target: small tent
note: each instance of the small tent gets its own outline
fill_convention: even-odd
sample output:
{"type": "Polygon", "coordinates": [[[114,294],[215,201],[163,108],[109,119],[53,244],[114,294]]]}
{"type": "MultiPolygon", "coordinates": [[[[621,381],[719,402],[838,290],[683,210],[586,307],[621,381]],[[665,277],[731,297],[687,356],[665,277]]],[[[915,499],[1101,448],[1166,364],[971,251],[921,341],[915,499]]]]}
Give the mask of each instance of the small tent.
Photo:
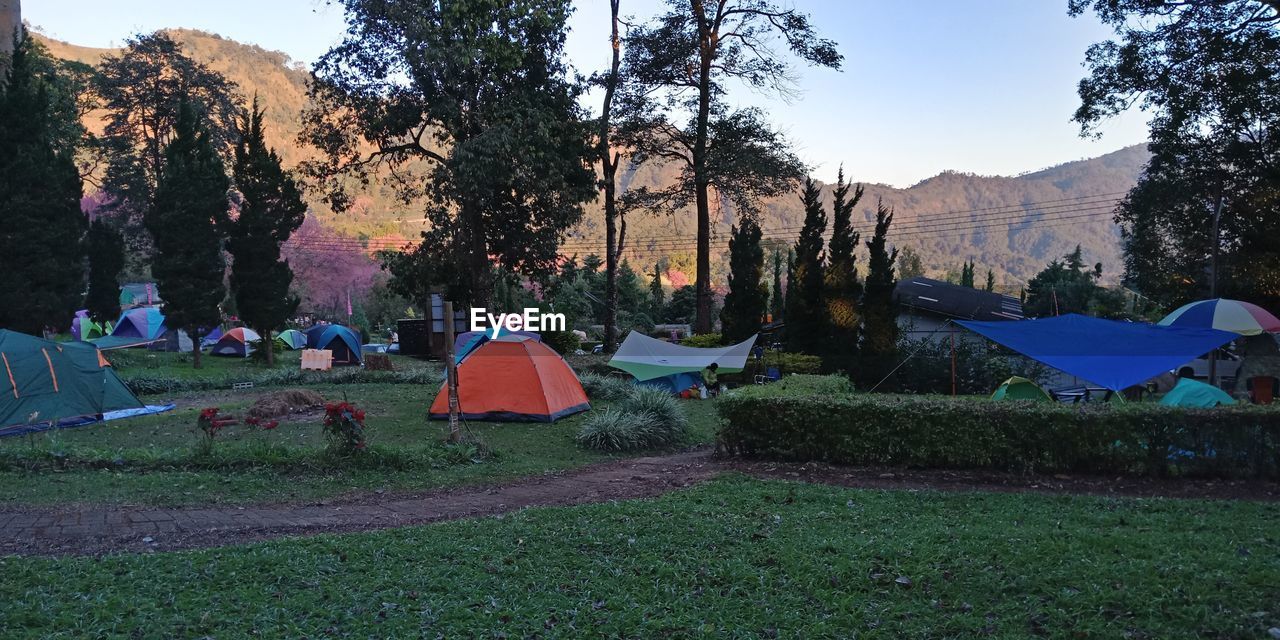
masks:
{"type": "Polygon", "coordinates": [[[718,373],[734,373],[743,369],[757,336],[732,346],[715,348],[694,348],[671,343],[646,336],[637,331],[631,331],[608,364],[631,374],[639,384],[661,387],[677,394],[700,381],[700,372],[713,362],[718,364],[718,373]]]}
{"type": "Polygon", "coordinates": [[[306,348],[307,344],[307,338],[305,334],[295,329],[288,329],[278,334],[274,339],[284,347],[291,350],[296,350],[306,348]]]}
{"type": "Polygon", "coordinates": [[[210,355],[242,357],[247,357],[253,352],[254,346],[261,338],[257,333],[247,328],[237,328],[227,331],[213,346],[210,355]]]}
{"type": "Polygon", "coordinates": [[[71,334],[76,341],[85,341],[97,339],[104,335],[103,328],[97,323],[90,318],[85,310],[81,310],[76,313],[71,325],[71,334]]]}
{"type": "Polygon", "coordinates": [[[141,307],[124,312],[117,321],[111,335],[115,337],[126,338],[134,338],[145,341],[161,339],[165,332],[165,318],[158,308],[152,307],[141,307]]]}
{"type": "Polygon", "coordinates": [[[1214,386],[1188,378],[1181,378],[1175,387],[1171,390],[1161,399],[1160,404],[1168,406],[1175,406],[1189,408],[1209,408],[1221,405],[1232,405],[1236,404],[1235,400],[1222,390],[1214,386]]]}
{"type": "Polygon", "coordinates": [[[326,324],[313,326],[305,331],[307,339],[307,349],[324,349],[332,351],[332,362],[336,365],[362,365],[361,344],[357,336],[348,328],[340,325],[326,324]]]}
{"type": "Polygon", "coordinates": [[[1044,400],[1051,401],[1052,397],[1045,391],[1031,380],[1014,375],[1002,383],[990,397],[994,400],[1044,400]]]}
{"type": "MultiPolygon", "coordinates": [[[[505,336],[485,342],[474,350],[458,367],[458,391],[461,416],[468,420],[517,421],[549,422],[590,408],[588,398],[574,372],[554,350],[542,343],[523,336],[505,336]]],[[[433,419],[448,419],[448,390],[446,384],[441,389],[430,408],[429,417],[433,419]]]]}
{"type": "Polygon", "coordinates": [[[69,418],[100,415],[111,410],[143,407],[142,403],[126,388],[109,368],[97,348],[88,343],[69,343],[65,345],[9,330],[0,330],[0,406],[0,427],[38,423],[54,423],[69,418]]]}
{"type": "Polygon", "coordinates": [[[216,326],[201,337],[201,347],[205,348],[213,346],[224,334],[221,326],[216,326]]]}

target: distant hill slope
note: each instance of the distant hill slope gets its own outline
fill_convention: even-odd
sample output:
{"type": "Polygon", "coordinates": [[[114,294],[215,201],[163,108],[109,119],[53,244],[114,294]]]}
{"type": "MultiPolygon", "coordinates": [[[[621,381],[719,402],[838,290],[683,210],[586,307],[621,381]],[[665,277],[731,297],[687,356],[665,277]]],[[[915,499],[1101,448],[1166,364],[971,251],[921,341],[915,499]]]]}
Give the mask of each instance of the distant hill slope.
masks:
{"type": "MultiPolygon", "coordinates": [[[[1143,144],[1092,159],[1078,161],[1015,177],[990,177],[948,171],[905,189],[870,184],[854,218],[868,234],[878,198],[896,210],[892,243],[918,251],[931,273],[938,275],[970,258],[977,262],[980,278],[988,267],[996,270],[997,281],[1014,287],[1032,276],[1050,260],[1081,244],[1088,262],[1103,262],[1106,275],[1113,279],[1120,270],[1118,232],[1107,213],[1110,200],[1133,186],[1149,156],[1143,144]]],[[[194,58],[237,82],[247,99],[256,93],[267,107],[269,143],[275,146],[287,165],[295,165],[313,152],[295,143],[300,126],[299,115],[305,104],[308,72],[285,55],[199,31],[176,29],[168,31],[194,58]]],[[[314,211],[325,228],[336,234],[374,238],[414,237],[421,228],[421,213],[399,204],[383,189],[363,196],[354,212],[336,216],[318,203],[314,211]]],[[[690,210],[674,215],[631,214],[628,219],[628,258],[638,270],[651,268],[656,259],[671,258],[674,263],[687,262],[693,251],[694,221],[690,210]]],[[[787,196],[762,203],[762,224],[766,236],[792,241],[804,219],[797,196],[787,196]]],[[[603,253],[603,224],[599,201],[588,205],[586,220],[565,240],[566,254],[603,253]]],[[[649,166],[623,172],[620,182],[624,189],[645,185],[656,188],[668,183],[674,175],[673,167],[649,166]]],[[[87,48],[42,38],[55,56],[94,63],[115,50],[87,48]]],[[[716,219],[713,251],[724,253],[734,213],[726,207],[716,219]]],[[[723,282],[724,260],[716,265],[717,280],[723,282]]],[[[826,185],[823,193],[829,207],[831,189],[826,185]]]]}

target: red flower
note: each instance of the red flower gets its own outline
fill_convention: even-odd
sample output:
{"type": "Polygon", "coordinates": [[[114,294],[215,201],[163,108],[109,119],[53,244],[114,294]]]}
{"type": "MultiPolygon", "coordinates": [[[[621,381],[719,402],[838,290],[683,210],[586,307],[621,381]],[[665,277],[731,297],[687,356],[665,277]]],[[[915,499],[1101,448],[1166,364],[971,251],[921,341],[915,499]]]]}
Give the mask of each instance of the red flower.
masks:
{"type": "Polygon", "coordinates": [[[262,429],[266,430],[270,430],[274,429],[279,425],[278,421],[272,420],[267,422],[262,425],[262,429]]]}
{"type": "Polygon", "coordinates": [[[200,417],[204,419],[211,419],[219,413],[219,409],[215,407],[204,408],[200,413],[200,417]]]}
{"type": "Polygon", "coordinates": [[[254,426],[258,426],[260,422],[259,418],[255,417],[248,417],[244,420],[246,425],[254,426]]]}
{"type": "Polygon", "coordinates": [[[365,419],[365,412],[362,410],[358,410],[354,412],[354,417],[356,421],[363,423],[365,419]]]}

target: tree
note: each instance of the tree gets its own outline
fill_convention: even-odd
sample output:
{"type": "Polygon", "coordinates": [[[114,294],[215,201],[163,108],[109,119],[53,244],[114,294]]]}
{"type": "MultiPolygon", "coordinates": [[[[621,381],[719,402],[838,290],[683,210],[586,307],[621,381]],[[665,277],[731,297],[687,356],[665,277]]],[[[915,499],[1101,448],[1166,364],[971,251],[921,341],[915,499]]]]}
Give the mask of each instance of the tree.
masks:
{"type": "Polygon", "coordinates": [[[1149,112],[1151,162],[1116,212],[1122,229],[1126,284],[1169,306],[1216,293],[1273,307],[1280,305],[1280,225],[1280,105],[1274,98],[1280,91],[1280,5],[1271,0],[1071,0],[1068,8],[1072,16],[1092,10],[1118,37],[1089,47],[1084,61],[1089,75],[1079,83],[1080,106],[1074,115],[1084,135],[1096,134],[1101,123],[1135,105],[1149,112]],[[1219,236],[1214,238],[1212,216],[1221,199],[1223,203],[1219,236]]]}
{"type": "Polygon", "coordinates": [[[800,198],[805,211],[804,224],[795,245],[795,260],[793,269],[789,273],[786,305],[787,339],[787,350],[814,355],[821,355],[829,337],[825,290],[824,272],[826,259],[823,250],[823,238],[827,223],[826,215],[823,209],[819,187],[812,178],[807,178],[800,198]]]}
{"type": "Polygon", "coordinates": [[[832,237],[829,245],[828,262],[824,275],[826,288],[825,297],[830,334],[830,339],[823,355],[823,366],[828,370],[851,370],[857,350],[859,318],[858,303],[862,293],[862,285],[858,278],[855,254],[861,235],[852,228],[852,213],[865,193],[861,184],[853,188],[853,195],[849,197],[851,185],[845,182],[842,168],[838,171],[837,182],[833,192],[833,208],[832,237]]]}
{"type": "Polygon", "coordinates": [[[782,278],[783,268],[783,251],[776,247],[772,252],[772,272],[773,276],[772,281],[770,303],[770,314],[772,321],[776,322],[782,319],[784,311],[784,298],[782,278]]]}
{"type": "Polygon", "coordinates": [[[639,161],[652,157],[678,163],[682,171],[677,183],[657,194],[636,194],[645,206],[675,210],[693,201],[697,218],[697,318],[694,328],[699,334],[711,331],[713,299],[711,289],[710,246],[711,193],[714,189],[721,201],[732,201],[740,212],[751,212],[756,199],[788,192],[804,170],[779,134],[768,127],[759,111],[751,109],[732,111],[724,103],[727,82],[739,82],[756,90],[793,96],[790,66],[771,46],[780,38],[795,57],[811,64],[839,69],[842,58],[833,42],[818,37],[806,13],[780,7],[770,0],[669,0],[669,10],[652,24],[635,27],[628,38],[626,57],[627,74],[636,90],[634,96],[648,98],[656,96],[661,104],[652,117],[643,118],[631,128],[638,133],[631,139],[639,161]]]}
{"type": "Polygon", "coordinates": [[[578,88],[568,80],[563,51],[569,0],[527,0],[436,3],[410,3],[381,0],[344,0],[347,35],[316,62],[302,139],[322,151],[320,159],[304,164],[304,169],[338,210],[350,207],[349,181],[366,184],[385,173],[389,185],[406,204],[424,200],[429,227],[417,249],[386,264],[394,279],[412,283],[398,290],[443,285],[449,298],[482,307],[491,304],[493,263],[513,273],[542,278],[555,271],[559,241],[582,216],[581,204],[595,197],[597,185],[590,167],[590,132],[577,104],[578,88]]]}
{"type": "Polygon", "coordinates": [[[995,280],[993,271],[989,268],[987,272],[985,285],[984,290],[991,293],[994,289],[995,284],[995,280]]]}
{"type": "Polygon", "coordinates": [[[667,322],[676,323],[689,323],[696,312],[697,294],[695,285],[687,285],[673,290],[671,298],[664,310],[664,318],[667,322]]]}
{"type": "Polygon", "coordinates": [[[872,238],[865,243],[868,251],[868,271],[861,305],[863,318],[859,358],[859,365],[853,375],[868,389],[880,381],[896,365],[898,335],[897,312],[893,294],[896,283],[894,267],[898,251],[887,246],[887,237],[894,215],[893,210],[878,202],[875,228],[872,238]]]}
{"type": "Polygon", "coordinates": [[[606,270],[604,336],[604,351],[613,352],[617,345],[619,292],[618,283],[618,264],[625,238],[625,220],[618,211],[616,176],[621,154],[612,148],[610,141],[613,127],[613,101],[621,80],[621,40],[619,32],[620,14],[620,0],[610,0],[611,14],[611,65],[609,71],[595,80],[604,90],[601,113],[597,126],[596,154],[601,166],[601,183],[606,229],[606,270]]]}
{"type": "Polygon", "coordinates": [[[752,217],[743,216],[732,230],[729,244],[730,260],[729,289],[720,314],[724,344],[735,344],[745,340],[759,332],[762,319],[765,315],[768,302],[768,291],[763,281],[764,265],[764,256],[761,244],[762,230],[752,217]]]}
{"type": "Polygon", "coordinates": [[[910,247],[903,247],[900,252],[897,262],[897,271],[899,278],[905,280],[926,275],[921,257],[915,250],[910,247]]]}
{"type": "Polygon", "coordinates": [[[975,275],[976,265],[971,258],[963,263],[960,280],[960,286],[971,288],[975,288],[975,275]]]}
{"type": "Polygon", "coordinates": [[[1060,259],[1052,260],[1048,266],[1029,281],[1022,312],[1029,317],[1045,317],[1073,313],[1087,313],[1096,294],[1101,289],[1097,284],[1103,270],[1100,263],[1089,269],[1084,265],[1081,247],[1077,246],[1074,251],[1060,259]]]}
{"type": "Polygon", "coordinates": [[[184,100],[180,105],[173,138],[165,150],[164,171],[156,190],[155,201],[145,214],[144,221],[153,239],[155,247],[152,270],[160,290],[164,293],[166,322],[171,329],[184,329],[193,341],[193,367],[201,368],[200,340],[205,328],[217,325],[220,320],[219,304],[226,295],[223,279],[225,264],[220,230],[228,224],[228,196],[229,181],[210,132],[204,127],[197,109],[191,102],[184,100]]]}
{"type": "Polygon", "coordinates": [[[124,241],[120,233],[110,222],[103,218],[99,218],[90,223],[87,238],[87,245],[89,264],[88,291],[84,304],[91,318],[99,322],[114,321],[120,310],[120,298],[119,275],[125,266],[124,241]]]}
{"type": "MultiPolygon", "coordinates": [[[[145,233],[141,233],[142,215],[152,204],[165,167],[166,149],[175,137],[180,105],[183,100],[202,105],[205,123],[212,147],[223,159],[229,159],[235,139],[242,98],[235,83],[186,55],[181,46],[163,31],[132,37],[119,54],[104,56],[94,85],[106,122],[100,142],[108,160],[102,180],[102,190],[111,197],[105,204],[107,210],[124,218],[123,225],[133,258],[143,260],[150,250],[145,233]]],[[[133,264],[132,271],[141,270],[141,264],[133,264]]]]}
{"type": "Polygon", "coordinates": [[[665,303],[664,302],[664,292],[661,281],[661,272],[660,263],[655,263],[651,278],[649,283],[650,301],[650,314],[654,320],[660,322],[664,316],[665,303]]]}
{"type": "MultiPolygon", "coordinates": [[[[239,316],[265,340],[271,340],[272,331],[281,328],[298,307],[299,299],[290,293],[293,274],[287,262],[281,260],[281,246],[303,222],[307,207],[293,178],[282,168],[280,157],[266,145],[263,121],[264,112],[256,97],[241,123],[242,136],[236,147],[233,171],[236,188],[240,197],[238,217],[228,227],[227,249],[233,258],[230,280],[239,316]]],[[[266,349],[268,366],[274,366],[274,352],[271,348],[266,349]]]]}
{"type": "Polygon", "coordinates": [[[0,270],[0,326],[37,335],[45,328],[67,326],[83,294],[85,217],[80,210],[81,182],[74,160],[76,135],[63,135],[76,126],[74,103],[46,51],[23,31],[17,35],[4,77],[0,78],[0,252],[6,257],[4,269],[0,270]]]}

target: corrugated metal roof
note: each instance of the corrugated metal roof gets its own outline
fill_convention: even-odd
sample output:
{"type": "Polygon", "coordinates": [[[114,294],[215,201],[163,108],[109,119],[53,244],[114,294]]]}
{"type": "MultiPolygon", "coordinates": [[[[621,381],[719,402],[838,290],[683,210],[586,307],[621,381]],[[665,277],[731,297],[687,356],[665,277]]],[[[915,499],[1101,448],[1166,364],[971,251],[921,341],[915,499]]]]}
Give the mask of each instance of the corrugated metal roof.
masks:
{"type": "Polygon", "coordinates": [[[901,305],[922,311],[954,318],[974,320],[1023,320],[1022,305],[1018,299],[1007,295],[962,286],[922,277],[916,277],[898,282],[894,292],[895,300],[901,305]]]}

